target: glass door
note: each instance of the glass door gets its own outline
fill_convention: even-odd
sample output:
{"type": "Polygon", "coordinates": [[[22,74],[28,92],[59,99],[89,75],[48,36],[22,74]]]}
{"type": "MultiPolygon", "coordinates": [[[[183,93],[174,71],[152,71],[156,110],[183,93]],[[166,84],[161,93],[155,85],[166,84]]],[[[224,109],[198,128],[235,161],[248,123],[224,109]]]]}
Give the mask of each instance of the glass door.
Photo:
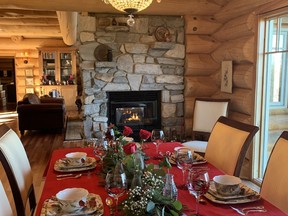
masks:
{"type": "Polygon", "coordinates": [[[72,65],[72,53],[70,52],[71,53],[65,52],[67,53],[60,53],[60,78],[61,84],[73,84],[73,80],[72,65]]]}
{"type": "Polygon", "coordinates": [[[55,85],[57,80],[56,79],[56,52],[42,52],[43,68],[43,75],[41,80],[43,85],[55,85]]]}

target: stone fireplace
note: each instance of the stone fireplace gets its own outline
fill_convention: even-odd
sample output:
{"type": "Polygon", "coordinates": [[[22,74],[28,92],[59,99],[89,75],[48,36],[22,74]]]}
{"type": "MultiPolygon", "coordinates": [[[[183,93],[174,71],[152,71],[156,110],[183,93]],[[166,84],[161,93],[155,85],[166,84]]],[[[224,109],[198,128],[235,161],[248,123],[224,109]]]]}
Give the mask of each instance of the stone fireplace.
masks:
{"type": "Polygon", "coordinates": [[[137,16],[135,19],[136,23],[133,28],[126,26],[127,17],[121,15],[114,17],[110,15],[100,15],[81,16],[79,18],[79,38],[81,43],[79,50],[80,69],[82,76],[83,91],[82,96],[83,104],[82,108],[83,110],[84,132],[86,137],[93,137],[101,128],[105,130],[110,123],[117,124],[120,128],[126,125],[130,125],[137,131],[143,127],[143,122],[140,123],[137,118],[144,118],[146,122],[153,121],[155,116],[150,116],[145,119],[145,107],[151,106],[152,102],[143,105],[143,101],[149,101],[148,98],[139,103],[139,96],[133,96],[136,93],[158,92],[158,102],[161,109],[156,111],[156,116],[160,115],[160,121],[151,126],[146,125],[148,130],[152,130],[155,127],[160,127],[167,131],[176,130],[181,134],[184,129],[183,115],[184,91],[184,60],[185,56],[184,35],[184,20],[180,17],[174,17],[164,16],[160,17],[148,16],[137,16]],[[100,61],[95,54],[95,50],[104,44],[111,49],[113,57],[111,61],[105,60],[100,61]],[[159,26],[164,27],[169,31],[169,41],[163,41],[155,38],[155,31],[159,26]],[[111,102],[111,96],[119,94],[120,92],[127,96],[123,100],[111,102]],[[132,113],[139,115],[133,117],[130,122],[119,119],[132,113]],[[121,107],[111,113],[110,107],[115,105],[120,103],[121,107]],[[111,24],[114,18],[117,24],[111,24]],[[131,96],[127,95],[131,92],[131,96]],[[130,110],[125,109],[129,107],[130,110]]]}

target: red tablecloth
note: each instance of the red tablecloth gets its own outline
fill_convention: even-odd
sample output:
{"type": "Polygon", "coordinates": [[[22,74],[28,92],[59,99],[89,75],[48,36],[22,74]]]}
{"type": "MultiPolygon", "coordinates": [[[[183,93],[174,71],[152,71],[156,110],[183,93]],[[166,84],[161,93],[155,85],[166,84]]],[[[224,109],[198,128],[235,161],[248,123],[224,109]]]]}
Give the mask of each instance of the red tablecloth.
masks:
{"type": "MultiPolygon", "coordinates": [[[[104,187],[97,183],[104,180],[101,177],[94,174],[89,176],[84,174],[81,178],[75,179],[69,179],[60,181],[56,180],[56,176],[59,172],[54,171],[54,165],[55,161],[59,159],[64,157],[68,152],[79,151],[83,151],[87,152],[88,156],[93,157],[93,148],[70,148],[64,149],[56,150],[53,152],[49,167],[47,173],[46,179],[42,194],[40,198],[36,212],[36,216],[40,215],[41,210],[43,202],[47,199],[55,195],[59,191],[64,189],[68,187],[81,187],[86,189],[90,192],[98,194],[101,196],[103,203],[105,202],[105,198],[108,197],[107,193],[104,188],[104,187]]],[[[208,216],[221,216],[232,215],[238,216],[239,214],[234,211],[227,205],[221,204],[217,204],[207,201],[206,204],[199,204],[199,212],[204,215],[208,216]]],[[[268,202],[262,199],[261,200],[248,204],[244,204],[232,205],[238,207],[242,207],[258,205],[264,205],[268,212],[266,213],[249,213],[250,216],[257,215],[270,215],[276,216],[287,215],[268,202]]],[[[186,190],[178,190],[178,199],[191,210],[195,209],[195,198],[186,190]]],[[[174,148],[181,145],[181,143],[166,143],[159,146],[159,151],[164,152],[169,151],[173,152],[174,148]]],[[[182,183],[182,172],[177,167],[173,166],[169,173],[174,174],[174,178],[175,182],[179,184],[182,183]]],[[[203,166],[209,167],[209,175],[211,179],[213,176],[221,174],[222,172],[218,170],[210,164],[208,163],[203,166]]],[[[153,144],[148,144],[145,151],[149,156],[154,157],[156,149],[153,144]]],[[[109,211],[108,207],[104,203],[104,215],[109,215],[109,211]]],[[[157,160],[150,160],[149,162],[157,163],[157,160]]],[[[193,212],[187,212],[187,214],[191,214],[193,212]]]]}

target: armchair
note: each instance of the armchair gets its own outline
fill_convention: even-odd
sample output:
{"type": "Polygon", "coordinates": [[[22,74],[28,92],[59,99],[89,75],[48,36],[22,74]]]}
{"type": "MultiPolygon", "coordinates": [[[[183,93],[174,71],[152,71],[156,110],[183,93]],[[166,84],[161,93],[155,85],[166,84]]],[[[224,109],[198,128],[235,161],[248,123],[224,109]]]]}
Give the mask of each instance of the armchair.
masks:
{"type": "Polygon", "coordinates": [[[26,130],[34,130],[55,129],[63,129],[65,124],[65,114],[66,116],[65,102],[63,98],[52,98],[48,97],[40,98],[34,94],[26,94],[21,101],[18,101],[17,105],[18,121],[19,129],[22,136],[26,130]]]}

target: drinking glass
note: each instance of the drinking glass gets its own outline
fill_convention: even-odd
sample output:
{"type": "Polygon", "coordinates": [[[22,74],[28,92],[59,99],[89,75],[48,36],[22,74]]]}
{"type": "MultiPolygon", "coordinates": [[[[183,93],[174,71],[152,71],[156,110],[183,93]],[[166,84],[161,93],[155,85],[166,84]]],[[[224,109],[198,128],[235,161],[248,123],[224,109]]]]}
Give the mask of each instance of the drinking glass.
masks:
{"type": "Polygon", "coordinates": [[[94,153],[96,157],[100,158],[100,163],[103,164],[103,160],[107,153],[108,149],[107,142],[104,141],[106,140],[100,139],[95,139],[94,143],[93,147],[94,145],[94,153]]]}
{"type": "Polygon", "coordinates": [[[159,157],[159,145],[164,142],[165,137],[164,132],[163,130],[159,129],[153,129],[151,135],[151,140],[156,147],[156,155],[155,159],[158,159],[159,157]]]}
{"type": "Polygon", "coordinates": [[[120,196],[124,195],[127,189],[127,181],[125,173],[123,168],[123,164],[120,162],[118,162],[114,170],[108,172],[106,176],[105,183],[106,181],[105,188],[109,196],[113,197],[115,201],[116,208],[116,212],[118,215],[118,201],[120,196]]]}
{"type": "Polygon", "coordinates": [[[178,168],[182,170],[182,177],[183,185],[178,188],[183,189],[187,189],[186,185],[185,172],[192,169],[193,161],[193,151],[187,148],[179,148],[176,152],[176,163],[178,168]]]}
{"type": "Polygon", "coordinates": [[[193,215],[200,215],[199,212],[199,203],[200,197],[206,193],[209,189],[210,182],[209,181],[209,175],[207,170],[196,170],[194,171],[190,171],[188,176],[187,185],[189,192],[195,196],[196,200],[196,210],[195,208],[196,213],[193,215]]]}

